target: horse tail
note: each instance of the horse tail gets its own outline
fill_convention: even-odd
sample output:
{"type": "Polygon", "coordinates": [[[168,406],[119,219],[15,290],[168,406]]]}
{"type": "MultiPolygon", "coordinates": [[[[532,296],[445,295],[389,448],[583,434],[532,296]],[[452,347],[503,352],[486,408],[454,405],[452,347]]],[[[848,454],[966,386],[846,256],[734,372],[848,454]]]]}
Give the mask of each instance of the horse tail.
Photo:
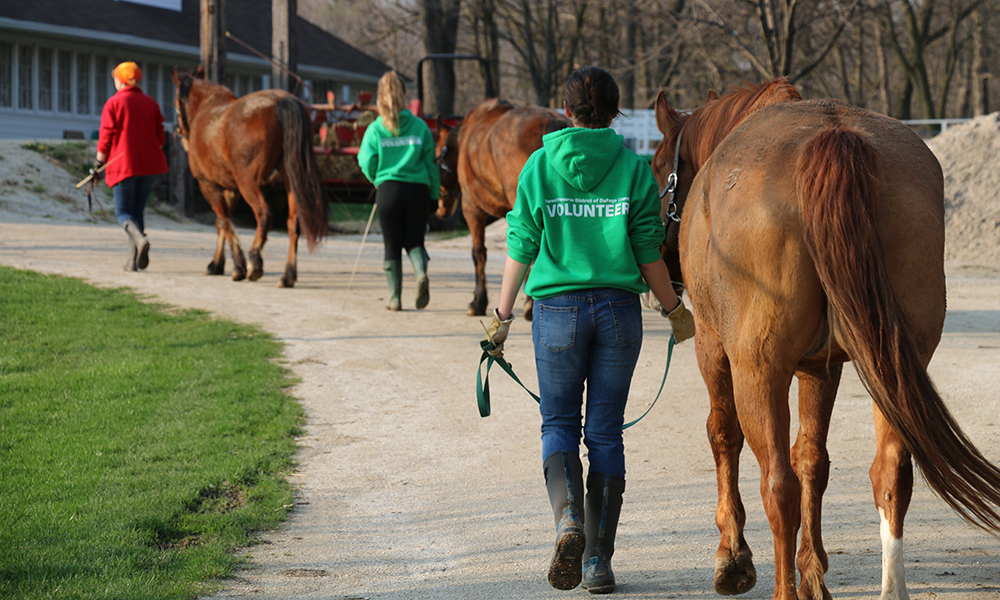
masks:
{"type": "Polygon", "coordinates": [[[804,147],[798,167],[798,186],[802,207],[806,243],[830,305],[834,332],[852,358],[862,380],[877,405],[917,463],[932,489],[968,522],[986,530],[1000,530],[1000,470],[988,461],[964,434],[939,395],[927,373],[924,360],[908,320],[899,305],[888,278],[883,250],[875,225],[873,213],[881,190],[876,151],[862,134],[839,126],[818,134],[804,147]]]}
{"type": "Polygon", "coordinates": [[[283,128],[283,164],[286,177],[286,184],[295,195],[297,206],[298,223],[306,238],[309,250],[313,251],[328,231],[327,205],[324,199],[319,172],[312,146],[312,128],[308,113],[304,105],[294,97],[286,96],[279,99],[276,104],[276,115],[283,128]]]}

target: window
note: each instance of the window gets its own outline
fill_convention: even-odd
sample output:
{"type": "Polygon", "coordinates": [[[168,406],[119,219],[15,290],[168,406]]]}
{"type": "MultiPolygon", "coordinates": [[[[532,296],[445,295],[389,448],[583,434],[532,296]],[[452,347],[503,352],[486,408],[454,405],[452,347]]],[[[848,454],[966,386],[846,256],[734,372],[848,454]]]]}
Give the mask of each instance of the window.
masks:
{"type": "Polygon", "coordinates": [[[90,100],[91,96],[90,91],[90,55],[86,53],[79,53],[77,56],[77,74],[76,78],[77,84],[77,114],[90,114],[90,100]]]}
{"type": "Polygon", "coordinates": [[[105,56],[95,56],[94,83],[94,89],[95,111],[98,114],[102,113],[103,107],[109,96],[109,92],[110,76],[108,70],[108,58],[105,56]]]}
{"type": "Polygon", "coordinates": [[[0,106],[7,107],[12,107],[13,73],[12,63],[13,57],[13,45],[10,43],[0,43],[0,106]]]}
{"type": "Polygon", "coordinates": [[[182,0],[115,0],[118,1],[125,2],[171,10],[179,12],[182,10],[182,0]]]}
{"type": "Polygon", "coordinates": [[[53,50],[50,48],[38,48],[38,106],[39,110],[49,111],[53,110],[53,50]]]}
{"type": "Polygon", "coordinates": [[[72,52],[65,50],[59,50],[58,55],[57,80],[58,108],[60,112],[72,112],[72,52]]]}
{"type": "Polygon", "coordinates": [[[148,95],[159,103],[160,99],[160,68],[158,64],[150,63],[143,75],[142,82],[148,95]]]}
{"type": "Polygon", "coordinates": [[[33,47],[19,46],[18,51],[18,79],[19,87],[18,100],[18,107],[22,109],[34,110],[33,85],[34,76],[33,59],[33,47]]]}

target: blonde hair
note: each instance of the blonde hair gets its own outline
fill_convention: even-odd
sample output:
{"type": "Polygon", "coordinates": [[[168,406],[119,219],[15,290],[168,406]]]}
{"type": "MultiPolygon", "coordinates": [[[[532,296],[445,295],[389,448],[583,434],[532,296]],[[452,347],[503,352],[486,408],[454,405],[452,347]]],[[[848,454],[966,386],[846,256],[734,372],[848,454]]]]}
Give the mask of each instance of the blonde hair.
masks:
{"type": "Polygon", "coordinates": [[[377,91],[377,106],[384,126],[394,135],[399,135],[399,112],[406,107],[407,100],[405,86],[401,77],[394,71],[389,71],[379,79],[377,91]]]}

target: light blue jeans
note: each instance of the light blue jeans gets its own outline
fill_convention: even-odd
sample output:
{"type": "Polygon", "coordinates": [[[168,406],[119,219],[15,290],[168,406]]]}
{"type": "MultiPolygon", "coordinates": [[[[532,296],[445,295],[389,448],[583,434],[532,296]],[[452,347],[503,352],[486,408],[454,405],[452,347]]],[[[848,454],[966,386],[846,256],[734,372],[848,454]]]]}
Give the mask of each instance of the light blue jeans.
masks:
{"type": "Polygon", "coordinates": [[[144,175],[126,178],[112,187],[116,216],[119,224],[123,225],[126,220],[131,218],[144,233],[144,212],[147,200],[159,176],[155,175],[144,175]]]}
{"type": "Polygon", "coordinates": [[[578,455],[581,436],[588,451],[591,472],[608,474],[625,478],[622,426],[632,377],[641,347],[642,333],[641,305],[635,293],[609,288],[580,290],[536,301],[532,329],[539,386],[543,460],[557,452],[567,452],[578,455]],[[585,382],[586,386],[586,421],[583,416],[585,382]]]}

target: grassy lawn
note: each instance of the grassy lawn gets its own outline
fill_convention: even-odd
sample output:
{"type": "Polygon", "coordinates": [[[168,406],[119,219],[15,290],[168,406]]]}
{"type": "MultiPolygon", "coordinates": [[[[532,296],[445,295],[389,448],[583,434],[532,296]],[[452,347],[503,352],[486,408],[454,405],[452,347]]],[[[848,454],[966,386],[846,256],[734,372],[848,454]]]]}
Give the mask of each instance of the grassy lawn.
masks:
{"type": "Polygon", "coordinates": [[[198,311],[172,311],[138,301],[129,291],[95,289],[77,280],[0,267],[0,598],[183,599],[211,591],[211,580],[228,575],[239,562],[232,550],[254,543],[254,532],[275,527],[289,511],[294,494],[284,477],[292,466],[294,439],[304,418],[300,405],[284,391],[292,382],[279,360],[281,344],[255,328],[218,320],[198,311]]]}

